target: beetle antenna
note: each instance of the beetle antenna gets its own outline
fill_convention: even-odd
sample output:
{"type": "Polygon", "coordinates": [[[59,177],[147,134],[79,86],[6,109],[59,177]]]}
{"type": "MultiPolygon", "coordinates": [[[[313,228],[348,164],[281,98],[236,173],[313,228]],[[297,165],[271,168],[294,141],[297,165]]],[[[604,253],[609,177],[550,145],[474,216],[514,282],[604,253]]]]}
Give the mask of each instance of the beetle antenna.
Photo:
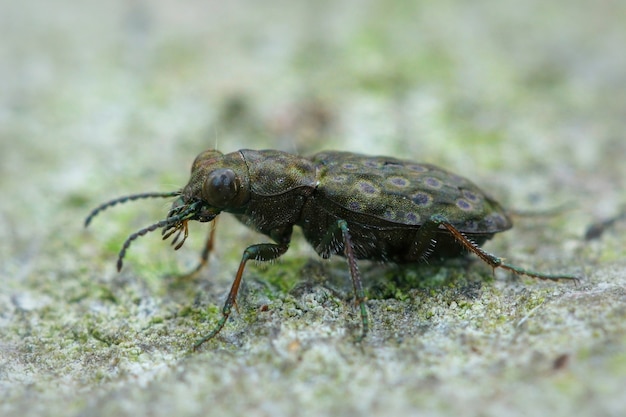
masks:
{"type": "MultiPolygon", "coordinates": [[[[184,211],[177,215],[169,217],[142,229],[130,235],[124,243],[118,255],[117,266],[118,273],[120,271],[123,265],[123,259],[128,249],[133,241],[142,236],[157,229],[166,227],[188,221],[195,213],[197,209],[197,204],[191,204],[184,211]]],[[[182,242],[178,244],[182,246],[182,242]]]]}
{"type": "Polygon", "coordinates": [[[115,199],[104,203],[92,210],[85,220],[84,226],[88,227],[92,219],[102,211],[110,207],[128,202],[140,199],[155,198],[166,198],[178,196],[181,194],[181,191],[176,191],[172,192],[152,192],[135,194],[121,197],[115,199]]]}

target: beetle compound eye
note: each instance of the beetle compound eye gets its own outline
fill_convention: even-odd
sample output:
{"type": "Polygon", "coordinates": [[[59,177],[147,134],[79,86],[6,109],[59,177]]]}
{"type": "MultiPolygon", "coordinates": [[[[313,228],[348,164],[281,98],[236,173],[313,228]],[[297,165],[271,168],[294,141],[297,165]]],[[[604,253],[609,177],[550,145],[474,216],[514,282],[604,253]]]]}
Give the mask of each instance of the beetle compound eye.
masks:
{"type": "Polygon", "coordinates": [[[237,195],[240,188],[238,179],[233,170],[229,169],[218,169],[209,174],[203,185],[203,199],[207,201],[211,206],[223,208],[227,206],[237,195]]]}

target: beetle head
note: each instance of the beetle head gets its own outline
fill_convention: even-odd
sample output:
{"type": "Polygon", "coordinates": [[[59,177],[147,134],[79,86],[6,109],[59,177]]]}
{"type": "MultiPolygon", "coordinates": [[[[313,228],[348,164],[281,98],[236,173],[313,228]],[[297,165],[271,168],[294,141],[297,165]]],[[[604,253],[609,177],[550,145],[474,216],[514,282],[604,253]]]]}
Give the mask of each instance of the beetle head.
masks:
{"type": "Polygon", "coordinates": [[[236,152],[224,155],[216,150],[208,150],[199,154],[192,164],[191,177],[188,183],[183,189],[179,198],[173,203],[170,215],[179,213],[192,206],[196,208],[195,215],[189,219],[204,222],[212,221],[221,211],[237,211],[245,206],[250,198],[249,176],[247,166],[240,152],[236,152]]]}
{"type": "Polygon", "coordinates": [[[139,199],[177,197],[170,209],[166,218],[140,230],[130,235],[124,243],[118,257],[117,268],[121,269],[124,256],[131,243],[139,237],[158,229],[162,229],[163,239],[167,239],[174,234],[172,244],[177,250],[182,246],[188,235],[188,221],[208,222],[212,221],[223,211],[235,212],[244,209],[250,198],[249,176],[247,166],[241,152],[236,152],[224,155],[216,150],[208,150],[199,154],[192,164],[190,181],[182,190],[162,193],[144,193],[121,197],[105,203],[99,206],[90,213],[85,221],[87,227],[93,218],[102,211],[115,205],[139,199]]]}

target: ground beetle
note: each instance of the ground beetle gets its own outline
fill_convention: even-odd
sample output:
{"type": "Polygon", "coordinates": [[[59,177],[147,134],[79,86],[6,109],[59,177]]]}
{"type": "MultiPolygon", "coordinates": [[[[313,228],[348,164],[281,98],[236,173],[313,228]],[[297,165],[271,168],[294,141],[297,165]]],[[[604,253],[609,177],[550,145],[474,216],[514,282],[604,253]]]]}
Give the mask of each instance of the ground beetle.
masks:
{"type": "MultiPolygon", "coordinates": [[[[174,235],[172,244],[178,250],[188,237],[188,221],[211,222],[223,211],[231,213],[244,224],[268,236],[275,242],[251,245],[244,250],[241,262],[222,310],[222,316],[212,331],[196,343],[195,348],[217,335],[224,326],[235,304],[245,265],[248,260],[269,261],[282,256],[288,249],[294,225],[302,228],[305,238],[323,259],[337,253],[347,259],[355,295],[362,319],[361,339],[367,335],[369,325],[365,303],[366,299],[356,261],[362,259],[399,263],[415,263],[432,258],[448,258],[473,253],[493,268],[502,268],[521,275],[550,280],[579,280],[575,276],[546,274],[528,270],[509,264],[479,247],[496,233],[512,228],[511,221],[501,206],[469,180],[434,166],[383,156],[367,156],[348,152],[328,151],[306,158],[274,150],[242,150],[227,154],[214,150],[207,150],[198,155],[192,165],[190,182],[181,190],[163,193],[145,193],[126,196],[104,203],[91,212],[85,222],[86,227],[100,211],[117,204],[142,198],[176,197],[166,218],[129,236],[118,255],[117,268],[121,269],[124,256],[132,241],[145,234],[161,228],[164,240],[174,235]]],[[[212,226],[195,273],[205,265],[213,245],[214,230],[212,226]]]]}

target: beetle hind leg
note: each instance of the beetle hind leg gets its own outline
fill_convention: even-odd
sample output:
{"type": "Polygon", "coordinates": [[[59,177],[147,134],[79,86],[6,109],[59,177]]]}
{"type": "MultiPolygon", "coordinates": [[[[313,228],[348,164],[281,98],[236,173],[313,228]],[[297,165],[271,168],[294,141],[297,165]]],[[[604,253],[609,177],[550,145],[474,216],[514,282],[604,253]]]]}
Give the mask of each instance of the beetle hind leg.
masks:
{"type": "Polygon", "coordinates": [[[581,279],[577,276],[565,274],[548,274],[525,269],[512,264],[507,263],[502,259],[484,250],[472,241],[441,215],[435,215],[431,217],[430,222],[436,225],[444,228],[454,237],[457,242],[470,252],[473,253],[494,269],[501,268],[512,272],[518,275],[525,275],[534,278],[553,281],[568,280],[578,283],[581,279]]]}

